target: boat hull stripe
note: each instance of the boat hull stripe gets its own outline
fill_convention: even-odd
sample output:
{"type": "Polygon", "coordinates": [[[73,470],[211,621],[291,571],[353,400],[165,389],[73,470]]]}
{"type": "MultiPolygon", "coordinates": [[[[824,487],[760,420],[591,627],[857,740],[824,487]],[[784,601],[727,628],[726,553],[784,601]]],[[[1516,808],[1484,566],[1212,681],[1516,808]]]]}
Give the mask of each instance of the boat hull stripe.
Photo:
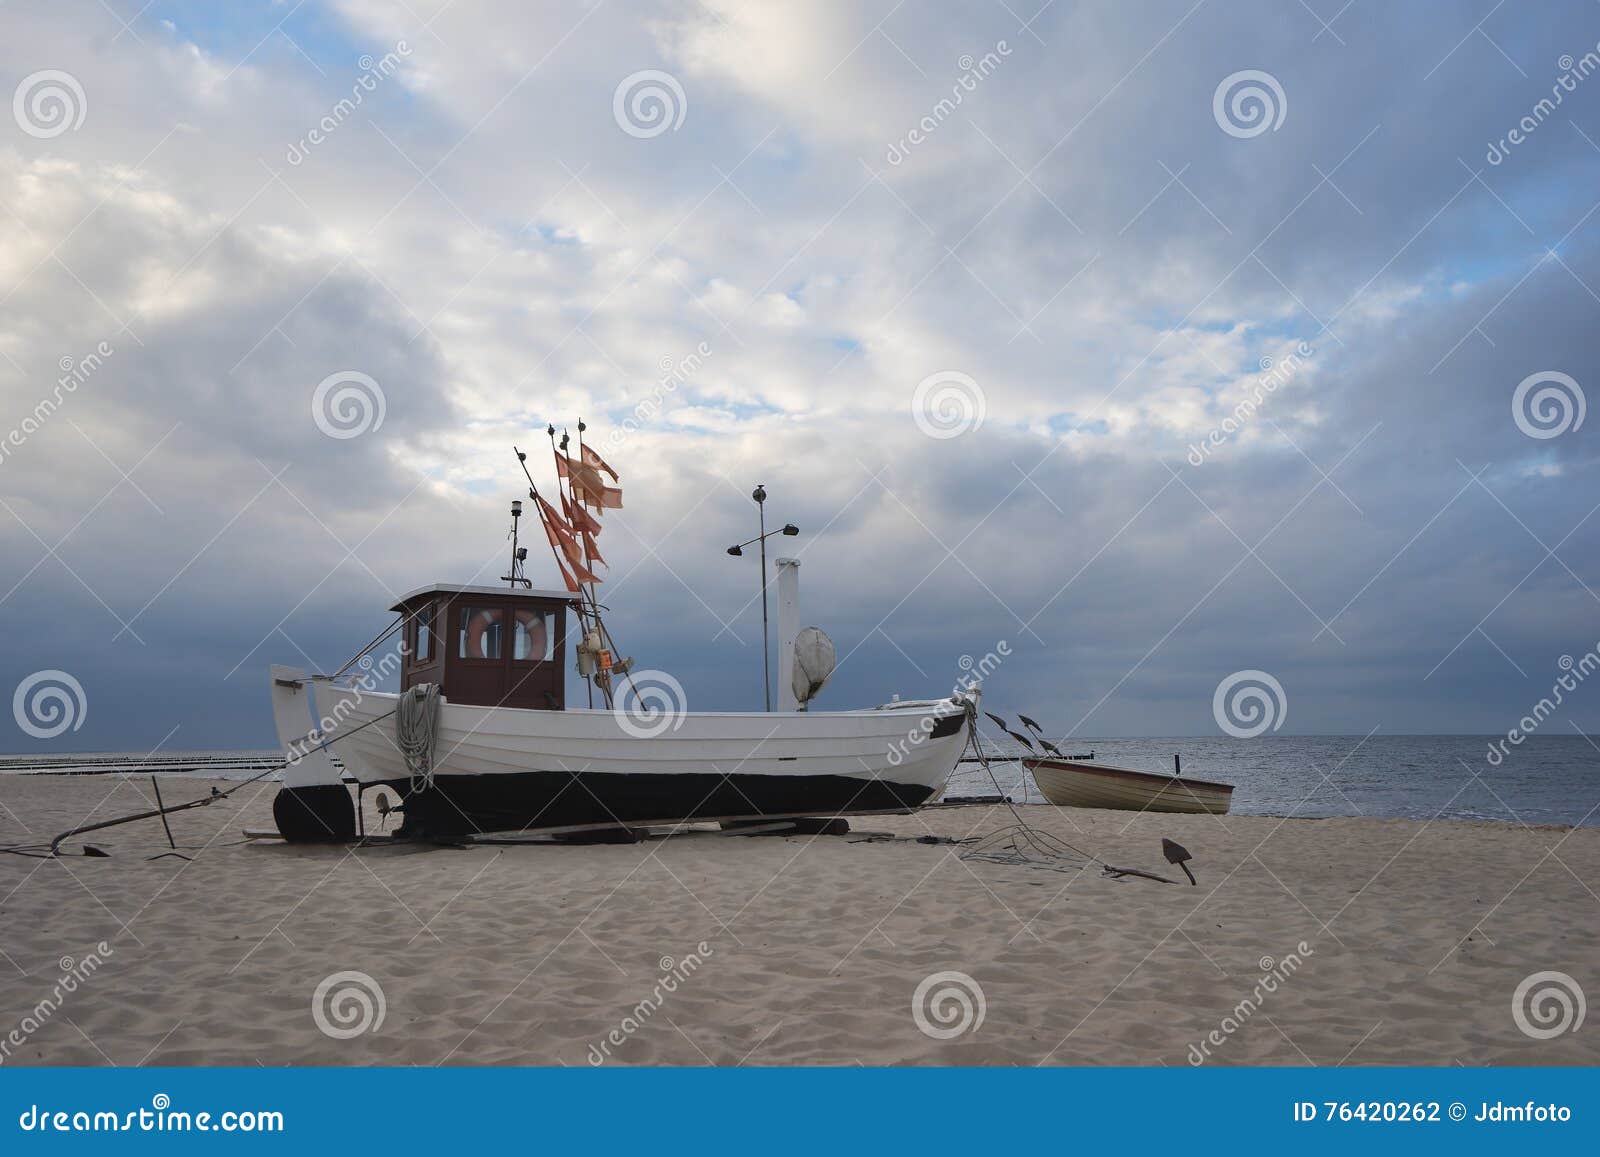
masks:
{"type": "Polygon", "coordinates": [[[532,771],[492,776],[436,775],[433,788],[411,793],[407,780],[387,782],[405,802],[404,835],[446,836],[610,823],[628,824],[716,817],[758,819],[799,814],[819,817],[913,809],[930,800],[933,787],[835,775],[779,776],[752,774],[604,774],[532,771]]]}

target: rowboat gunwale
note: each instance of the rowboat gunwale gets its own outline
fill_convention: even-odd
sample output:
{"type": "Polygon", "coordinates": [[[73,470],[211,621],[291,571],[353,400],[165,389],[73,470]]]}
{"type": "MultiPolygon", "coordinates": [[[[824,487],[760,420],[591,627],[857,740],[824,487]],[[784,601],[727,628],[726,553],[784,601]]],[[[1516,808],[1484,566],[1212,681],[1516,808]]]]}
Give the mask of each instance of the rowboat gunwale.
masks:
{"type": "Polygon", "coordinates": [[[1140,783],[1164,786],[1189,787],[1216,790],[1231,795],[1236,785],[1187,777],[1148,772],[1088,761],[1042,758],[1031,758],[1021,761],[1030,772],[1040,766],[1069,771],[1081,771],[1116,779],[1127,779],[1140,783]]]}

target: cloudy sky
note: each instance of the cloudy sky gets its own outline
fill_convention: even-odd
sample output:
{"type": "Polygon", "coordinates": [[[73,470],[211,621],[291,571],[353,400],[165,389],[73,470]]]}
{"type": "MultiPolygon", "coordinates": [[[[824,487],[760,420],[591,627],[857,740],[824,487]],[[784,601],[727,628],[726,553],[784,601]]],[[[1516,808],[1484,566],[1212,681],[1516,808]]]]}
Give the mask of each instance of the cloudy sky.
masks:
{"type": "MultiPolygon", "coordinates": [[[[1600,639],[1595,427],[1581,418],[1600,348],[1600,5],[1380,4],[1375,0],[1055,2],[341,0],[232,6],[133,0],[10,0],[0,7],[0,88],[14,96],[0,134],[0,691],[56,669],[79,680],[87,703],[76,730],[41,741],[7,719],[0,750],[255,746],[270,742],[266,665],[334,666],[385,625],[391,595],[434,581],[488,581],[503,572],[507,501],[523,494],[511,448],[583,417],[623,479],[626,509],[606,515],[604,595],[624,651],[679,678],[697,709],[760,707],[758,563],[723,551],[754,532],[753,484],[766,483],[772,519],[800,524],[803,617],[831,632],[844,663],[818,706],[849,707],[945,692],[969,661],[1006,646],[988,698],[1082,735],[1217,734],[1212,694],[1235,671],[1267,671],[1284,689],[1283,732],[1504,732],[1600,639]]],[[[1558,726],[1600,727],[1600,686],[1572,694],[1558,726]]],[[[557,579],[537,540],[535,578],[557,579]]]]}

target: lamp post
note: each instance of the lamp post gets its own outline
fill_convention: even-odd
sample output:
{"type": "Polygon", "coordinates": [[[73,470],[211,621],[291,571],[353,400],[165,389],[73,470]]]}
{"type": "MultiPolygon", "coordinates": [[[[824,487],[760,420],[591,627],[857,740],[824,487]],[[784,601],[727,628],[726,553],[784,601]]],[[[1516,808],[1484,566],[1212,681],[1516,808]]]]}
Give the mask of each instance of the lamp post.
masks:
{"type": "MultiPolygon", "coordinates": [[[[519,524],[523,509],[521,500],[512,500],[511,505],[512,528],[510,536],[512,543],[511,563],[508,575],[502,576],[502,580],[508,582],[513,589],[520,584],[531,589],[532,585],[531,581],[525,578],[523,565],[527,557],[527,549],[519,546],[519,524]]],[[[519,460],[525,459],[525,455],[518,451],[519,460]]]]}
{"type": "Polygon", "coordinates": [[[751,496],[758,507],[758,527],[760,532],[756,538],[727,548],[727,554],[734,557],[742,556],[743,548],[753,544],[760,544],[761,594],[763,618],[763,673],[765,710],[771,712],[770,661],[767,589],[768,585],[765,546],[765,540],[773,534],[795,537],[800,531],[793,523],[786,523],[781,529],[770,532],[765,532],[764,519],[764,504],[768,494],[763,485],[758,484],[751,496]]]}

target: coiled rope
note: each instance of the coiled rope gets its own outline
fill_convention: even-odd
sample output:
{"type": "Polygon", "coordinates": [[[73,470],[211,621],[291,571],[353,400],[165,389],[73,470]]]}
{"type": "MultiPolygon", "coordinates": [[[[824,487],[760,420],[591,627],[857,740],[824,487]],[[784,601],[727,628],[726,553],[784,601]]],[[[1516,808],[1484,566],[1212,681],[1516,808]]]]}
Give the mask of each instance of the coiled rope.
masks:
{"type": "Polygon", "coordinates": [[[412,781],[412,789],[433,787],[434,762],[441,703],[441,690],[438,684],[427,683],[414,686],[401,693],[395,709],[395,724],[396,744],[404,759],[412,781]]]}

